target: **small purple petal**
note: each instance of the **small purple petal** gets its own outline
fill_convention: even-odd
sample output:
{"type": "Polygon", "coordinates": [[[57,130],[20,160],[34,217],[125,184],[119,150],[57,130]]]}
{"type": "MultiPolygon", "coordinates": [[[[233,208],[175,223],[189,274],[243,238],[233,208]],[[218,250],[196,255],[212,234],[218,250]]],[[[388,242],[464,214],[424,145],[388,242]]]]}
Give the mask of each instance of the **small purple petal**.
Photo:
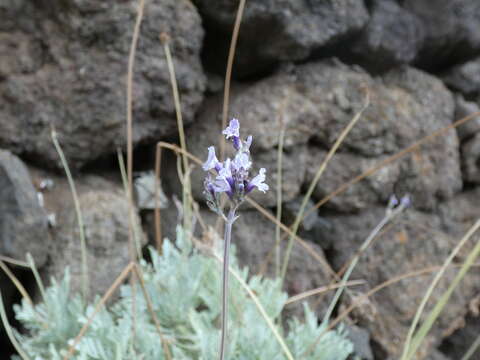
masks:
{"type": "Polygon", "coordinates": [[[241,146],[241,142],[239,137],[237,136],[233,136],[233,145],[236,150],[239,150],[241,146]]]}
{"type": "Polygon", "coordinates": [[[231,137],[235,137],[239,138],[239,131],[240,125],[238,120],[234,118],[233,118],[225,130],[223,130],[222,134],[226,135],[226,139],[228,139],[231,137]]]}
{"type": "Polygon", "coordinates": [[[214,146],[210,146],[208,149],[208,156],[206,161],[203,165],[202,167],[204,171],[208,171],[214,168],[216,169],[219,164],[219,162],[216,156],[214,146]]]}
{"type": "Polygon", "coordinates": [[[246,140],[243,144],[245,152],[249,150],[252,143],[253,138],[252,135],[249,135],[246,140]]]}
{"type": "Polygon", "coordinates": [[[248,155],[247,154],[243,152],[238,152],[233,161],[233,167],[236,171],[240,171],[242,169],[246,171],[250,169],[252,163],[251,162],[248,155]]]}
{"type": "Polygon", "coordinates": [[[261,168],[258,175],[253,178],[249,183],[246,190],[247,193],[251,191],[256,186],[258,190],[263,192],[265,193],[269,188],[268,184],[264,183],[266,176],[265,177],[266,170],[265,168],[261,168]]]}
{"type": "Polygon", "coordinates": [[[406,195],[402,197],[400,201],[401,205],[405,207],[409,207],[411,205],[411,201],[409,195],[406,195]]]}

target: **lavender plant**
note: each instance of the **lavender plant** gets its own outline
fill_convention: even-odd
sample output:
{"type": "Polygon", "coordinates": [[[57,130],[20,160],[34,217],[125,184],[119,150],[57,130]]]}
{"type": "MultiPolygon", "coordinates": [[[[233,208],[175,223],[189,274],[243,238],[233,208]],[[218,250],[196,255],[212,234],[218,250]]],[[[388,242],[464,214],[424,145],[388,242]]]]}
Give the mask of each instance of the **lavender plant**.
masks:
{"type": "Polygon", "coordinates": [[[245,196],[256,188],[264,193],[270,188],[265,182],[265,168],[261,168],[258,175],[250,179],[250,171],[252,164],[250,157],[250,148],[253,138],[250,134],[243,142],[240,137],[240,125],[238,120],[233,118],[226,129],[222,132],[226,137],[227,140],[231,139],[236,153],[233,159],[228,158],[222,162],[217,159],[214,146],[208,147],[208,156],[207,161],[203,164],[203,168],[207,173],[204,183],[204,192],[207,204],[209,208],[220,216],[225,220],[223,265],[222,282],[222,302],[221,325],[220,354],[220,360],[225,358],[227,330],[228,303],[229,257],[232,227],[237,218],[236,211],[244,200],[245,196]],[[225,216],[221,202],[221,195],[225,193],[227,195],[229,208],[228,215],[225,216]],[[215,178],[213,178],[211,172],[215,172],[215,178]]]}

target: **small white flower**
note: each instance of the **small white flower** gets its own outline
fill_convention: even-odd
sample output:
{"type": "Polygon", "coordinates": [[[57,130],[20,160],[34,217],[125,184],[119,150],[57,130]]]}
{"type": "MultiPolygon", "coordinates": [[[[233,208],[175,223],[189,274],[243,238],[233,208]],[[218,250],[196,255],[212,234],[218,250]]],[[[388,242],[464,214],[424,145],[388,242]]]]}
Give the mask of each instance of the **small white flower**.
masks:
{"type": "Polygon", "coordinates": [[[253,178],[249,183],[247,188],[247,192],[251,191],[255,186],[260,191],[265,192],[270,189],[269,188],[268,184],[264,183],[264,182],[266,178],[265,172],[266,174],[266,170],[265,168],[261,168],[258,175],[253,178]]]}
{"type": "Polygon", "coordinates": [[[223,130],[222,134],[226,135],[226,139],[229,139],[230,137],[239,138],[239,129],[240,125],[238,120],[234,118],[233,118],[225,130],[223,130]]]}
{"type": "Polygon", "coordinates": [[[215,150],[214,146],[210,146],[208,149],[208,157],[205,163],[204,163],[202,167],[204,171],[208,171],[217,167],[219,163],[215,153],[215,150]]]}

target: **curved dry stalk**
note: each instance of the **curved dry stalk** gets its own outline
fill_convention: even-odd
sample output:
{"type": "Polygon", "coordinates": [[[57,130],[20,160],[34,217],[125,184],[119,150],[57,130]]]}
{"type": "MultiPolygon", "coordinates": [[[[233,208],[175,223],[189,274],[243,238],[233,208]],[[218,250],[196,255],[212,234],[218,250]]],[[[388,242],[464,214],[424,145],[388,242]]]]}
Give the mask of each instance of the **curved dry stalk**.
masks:
{"type": "Polygon", "coordinates": [[[163,242],[162,236],[161,221],[161,217],[159,200],[159,189],[161,185],[160,176],[161,169],[162,151],[162,147],[157,143],[156,147],[155,164],[155,194],[154,192],[155,200],[154,218],[155,226],[155,240],[157,252],[161,253],[162,246],[163,242]]]}
{"type": "Polygon", "coordinates": [[[352,280],[354,281],[349,281],[344,284],[338,283],[331,284],[326,286],[318,287],[318,288],[306,291],[291,297],[286,301],[285,306],[295,302],[300,301],[312,296],[321,294],[338,288],[344,286],[351,286],[362,285],[366,283],[365,281],[361,280],[352,280]]]}
{"type": "Polygon", "coordinates": [[[57,134],[54,127],[52,125],[51,132],[51,138],[57,152],[60,158],[63,167],[66,174],[70,189],[74,202],[75,210],[78,223],[81,248],[82,276],[82,294],[85,300],[88,298],[89,290],[89,282],[87,260],[87,251],[85,234],[84,229],[84,224],[79,199],[74,181],[66,158],[59,142],[57,134]]]}
{"type": "Polygon", "coordinates": [[[136,19],[133,32],[129,54],[127,75],[126,98],[126,115],[127,147],[127,168],[128,190],[129,212],[129,241],[131,261],[135,261],[136,260],[134,248],[133,220],[134,216],[133,189],[133,81],[135,57],[140,31],[140,29],[143,18],[145,4],[145,0],[138,0],[138,6],[136,19]]]}
{"type": "Polygon", "coordinates": [[[29,252],[28,252],[26,256],[31,269],[33,273],[38,286],[42,297],[45,302],[46,297],[46,293],[44,285],[42,280],[38,272],[36,265],[32,256],[29,252]]]}
{"type": "Polygon", "coordinates": [[[4,328],[10,341],[15,349],[22,359],[23,360],[30,360],[30,358],[23,350],[17,340],[15,336],[12,328],[9,322],[8,323],[8,318],[6,314],[5,307],[2,298],[3,296],[0,288],[0,318],[4,326],[4,328]]]}
{"type": "Polygon", "coordinates": [[[16,276],[11,271],[1,259],[0,262],[0,269],[2,269],[15,286],[22,296],[24,298],[25,298],[28,303],[33,307],[34,305],[32,300],[28,293],[16,276]]]}
{"type": "Polygon", "coordinates": [[[170,37],[165,33],[160,33],[160,40],[164,48],[170,80],[174,101],[178,132],[179,133],[180,145],[183,151],[182,153],[183,173],[185,182],[183,185],[184,190],[183,195],[184,228],[187,232],[192,231],[191,227],[190,218],[192,204],[190,179],[189,172],[188,157],[184,154],[187,152],[187,148],[184,129],[184,124],[181,109],[180,95],[176,78],[174,64],[169,45],[170,37]]]}
{"type": "Polygon", "coordinates": [[[441,268],[436,274],[432,282],[426,292],[420,304],[417,309],[416,313],[409,329],[405,343],[404,348],[401,359],[402,360],[406,359],[409,351],[411,341],[418,324],[420,320],[421,315],[427,304],[437,284],[438,284],[448,267],[453,261],[453,260],[460,250],[471,237],[475,231],[477,231],[480,226],[480,219],[478,219],[474,225],[470,229],[462,238],[447,258],[443,264],[441,268]]]}
{"type": "Polygon", "coordinates": [[[471,358],[480,347],[480,335],[479,335],[472,344],[464,355],[461,360],[467,360],[471,359],[471,358]]]}
{"type": "MultiPolygon", "coordinates": [[[[134,262],[137,260],[134,241],[134,229],[135,225],[134,216],[133,187],[133,79],[135,56],[142,22],[144,13],[145,0],[138,0],[138,8],[129,53],[128,62],[126,94],[126,115],[127,147],[127,167],[128,189],[127,193],[129,205],[129,249],[131,261],[134,262]]],[[[133,275],[130,280],[133,294],[132,301],[132,333],[135,334],[136,313],[135,294],[135,280],[133,275]]]]}
{"type": "Polygon", "coordinates": [[[0,261],[2,261],[6,263],[9,263],[13,265],[26,268],[30,268],[30,266],[27,262],[11,258],[6,256],[0,255],[0,261]]]}
{"type": "MultiPolygon", "coordinates": [[[[414,277],[430,274],[439,270],[442,266],[431,266],[394,277],[376,286],[366,293],[360,296],[339,315],[331,322],[325,330],[325,332],[332,330],[336,326],[345,318],[357,307],[361,305],[367,299],[372,296],[379,291],[385,288],[403,280],[414,277]]],[[[456,268],[461,266],[460,264],[450,265],[456,268]]],[[[480,263],[478,264],[474,264],[475,267],[480,267],[480,263]]]]}
{"type": "MultiPolygon", "coordinates": [[[[229,102],[230,86],[232,73],[233,63],[235,55],[236,46],[238,38],[240,27],[241,22],[243,15],[246,0],[240,0],[237,12],[228,55],[226,72],[224,86],[224,97],[222,115],[222,129],[226,129],[228,114],[229,102]]],[[[225,140],[223,135],[221,135],[220,144],[220,159],[223,160],[225,153],[225,140]]]]}
{"type": "MultiPolygon", "coordinates": [[[[370,103],[370,95],[367,87],[365,87],[366,93],[365,103],[341,133],[327,154],[324,160],[318,169],[303,199],[298,213],[291,228],[293,234],[296,235],[300,224],[304,216],[305,210],[308,203],[318,182],[323,174],[328,164],[345,138],[361,117],[363,113],[368,107],[370,103]]],[[[280,277],[283,283],[286,274],[295,236],[290,236],[285,255],[280,277]]]]}

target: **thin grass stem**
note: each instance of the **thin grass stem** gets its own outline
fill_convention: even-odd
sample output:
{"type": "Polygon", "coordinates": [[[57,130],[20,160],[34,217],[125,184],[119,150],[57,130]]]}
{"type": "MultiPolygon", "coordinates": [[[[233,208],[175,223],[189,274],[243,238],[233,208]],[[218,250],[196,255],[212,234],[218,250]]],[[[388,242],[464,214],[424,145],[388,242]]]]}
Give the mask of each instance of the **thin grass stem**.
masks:
{"type": "MultiPolygon", "coordinates": [[[[354,116],[347,126],[342,132],[328,153],[326,157],[318,169],[303,199],[298,213],[292,226],[292,231],[293,235],[296,235],[300,224],[304,216],[305,210],[309,200],[310,200],[312,194],[328,164],[345,138],[361,117],[361,116],[370,104],[370,99],[368,89],[366,88],[366,96],[365,103],[358,113],[354,116]]],[[[294,240],[295,240],[294,236],[290,236],[285,254],[280,277],[283,283],[287,271],[294,240]]]]}
{"type": "Polygon", "coordinates": [[[467,360],[471,359],[474,354],[475,356],[475,352],[480,348],[480,335],[479,335],[472,344],[464,355],[461,360],[467,360]]]}
{"type": "MultiPolygon", "coordinates": [[[[465,275],[473,264],[476,259],[480,254],[480,240],[478,242],[470,253],[454,279],[446,291],[445,291],[427,317],[420,328],[416,333],[411,342],[411,346],[409,348],[408,355],[404,358],[408,360],[412,358],[416,352],[438,317],[449,300],[453,292],[462,280],[465,275]]],[[[472,227],[467,232],[464,237],[468,239],[480,228],[480,219],[478,219],[472,227]]]]}
{"type": "Polygon", "coordinates": [[[15,286],[25,300],[33,307],[34,305],[32,300],[28,293],[24,287],[18,279],[3,261],[0,260],[0,269],[2,269],[15,286]]]}
{"type": "MultiPolygon", "coordinates": [[[[382,220],[377,225],[368,236],[363,243],[360,248],[360,253],[370,246],[370,244],[377,235],[388,222],[403,211],[406,207],[408,205],[406,201],[402,201],[398,207],[392,210],[393,209],[388,208],[386,213],[382,220]]],[[[360,258],[358,254],[352,261],[347,270],[342,278],[341,285],[334,295],[334,297],[330,303],[323,320],[324,324],[328,325],[331,316],[340,298],[353,271],[360,258]]],[[[306,356],[313,351],[315,347],[326,332],[324,330],[317,338],[308,349],[304,352],[304,356],[306,356]]]]}
{"type": "MultiPolygon", "coordinates": [[[[135,245],[137,259],[141,259],[143,256],[141,247],[141,226],[136,219],[133,213],[129,212],[132,217],[131,222],[133,225],[133,237],[135,245]]],[[[122,153],[120,149],[117,149],[117,155],[122,182],[124,189],[125,193],[128,198],[128,180],[125,165],[124,159],[122,153]]]]}
{"type": "Polygon", "coordinates": [[[74,181],[66,158],[58,140],[58,136],[56,131],[52,126],[51,134],[51,138],[58,154],[67,177],[71,193],[73,198],[79,230],[81,249],[82,287],[82,294],[85,300],[87,299],[89,294],[89,281],[87,259],[87,251],[85,234],[84,229],[84,224],[79,199],[74,181]]]}
{"type": "Polygon", "coordinates": [[[11,258],[6,256],[0,255],[0,261],[13,265],[26,268],[30,268],[30,266],[27,262],[11,258]]]}
{"type": "Polygon", "coordinates": [[[44,285],[42,280],[38,272],[36,265],[32,256],[30,253],[27,253],[26,257],[31,269],[33,273],[42,297],[45,302],[46,297],[46,293],[44,285]]]}
{"type": "Polygon", "coordinates": [[[161,222],[161,216],[159,200],[159,191],[161,184],[160,175],[161,169],[162,151],[162,147],[157,143],[156,149],[155,162],[155,207],[154,211],[155,227],[155,239],[157,252],[161,254],[162,244],[163,244],[161,222]]]}
{"type": "Polygon", "coordinates": [[[279,135],[279,139],[277,155],[277,192],[277,204],[276,215],[277,223],[275,229],[275,276],[279,278],[280,272],[280,263],[281,251],[280,247],[281,239],[280,226],[278,225],[281,221],[282,211],[282,179],[283,173],[282,169],[283,163],[283,150],[285,133],[285,129],[282,122],[279,135]]]}
{"type": "MultiPolygon", "coordinates": [[[[332,284],[303,292],[287,299],[285,306],[305,299],[312,296],[321,294],[338,288],[343,286],[342,282],[337,284],[332,284]]],[[[361,280],[355,280],[351,281],[347,281],[344,286],[352,286],[361,285],[365,284],[365,281],[361,280]]]]}
{"type": "Polygon", "coordinates": [[[426,292],[420,304],[417,309],[416,313],[409,329],[405,342],[402,355],[401,360],[404,360],[407,356],[412,338],[421,316],[435,288],[445,273],[447,269],[459,252],[460,250],[470,238],[470,236],[464,236],[450,254],[443,264],[441,269],[435,276],[432,282],[426,292]]]}
{"type": "Polygon", "coordinates": [[[170,79],[174,101],[178,132],[179,133],[180,145],[183,151],[182,156],[184,180],[182,195],[183,199],[184,215],[184,229],[188,232],[192,233],[191,224],[192,203],[191,192],[191,186],[189,172],[188,157],[186,156],[187,148],[184,129],[184,125],[181,108],[180,95],[176,78],[174,64],[169,45],[170,38],[166,33],[162,33],[159,37],[164,48],[170,79]]]}
{"type": "Polygon", "coordinates": [[[27,354],[21,347],[14,334],[14,332],[8,320],[7,313],[6,315],[5,307],[3,302],[1,288],[0,290],[0,317],[2,321],[4,328],[11,343],[15,349],[22,359],[23,360],[30,360],[30,358],[27,354]]]}
{"type": "MultiPolygon", "coordinates": [[[[224,85],[224,94],[222,114],[222,129],[225,129],[227,125],[230,93],[231,81],[233,65],[239,32],[245,6],[246,0],[240,0],[235,20],[228,56],[227,63],[224,85]]],[[[222,134],[220,137],[220,160],[223,160],[225,153],[225,148],[226,142],[222,134]]]]}

